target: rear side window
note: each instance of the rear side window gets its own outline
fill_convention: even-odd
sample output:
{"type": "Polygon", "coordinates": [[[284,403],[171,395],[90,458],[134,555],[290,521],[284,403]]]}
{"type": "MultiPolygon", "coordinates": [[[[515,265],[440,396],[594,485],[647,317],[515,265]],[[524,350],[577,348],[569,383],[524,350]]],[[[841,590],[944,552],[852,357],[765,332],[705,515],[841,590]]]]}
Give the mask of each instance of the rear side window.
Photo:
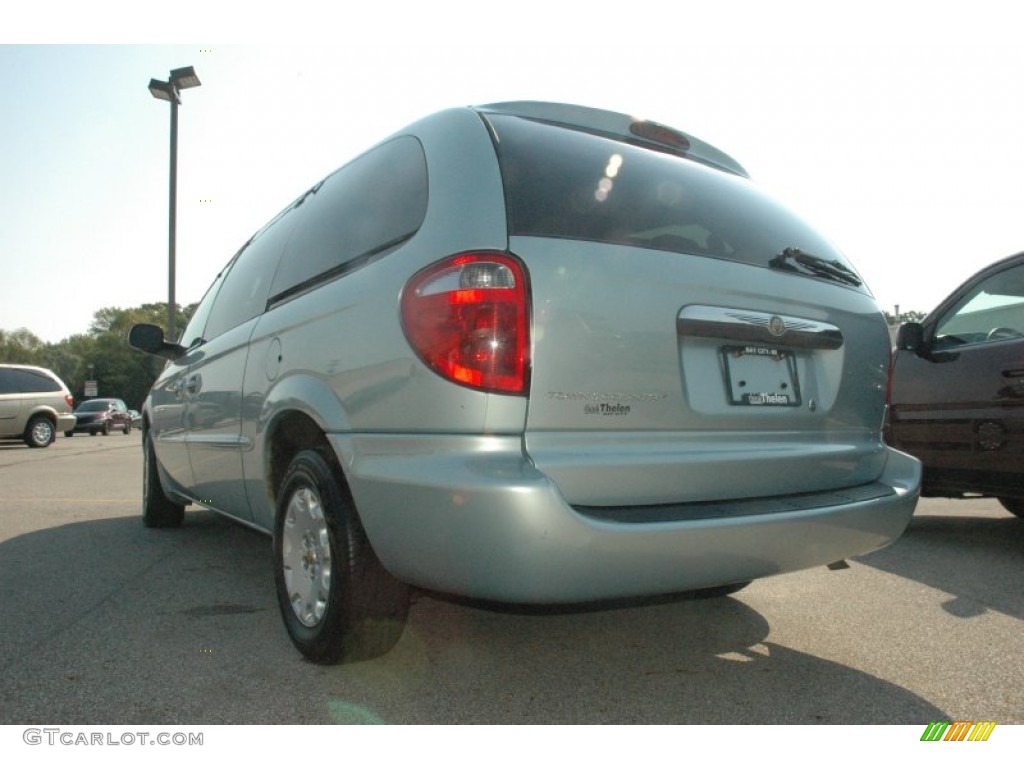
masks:
{"type": "Polygon", "coordinates": [[[598,135],[506,115],[488,115],[497,136],[496,146],[506,191],[510,234],[587,240],[709,256],[764,266],[789,247],[829,260],[848,263],[831,244],[747,180],[685,159],[598,135]]]}
{"type": "Polygon", "coordinates": [[[56,392],[62,391],[61,384],[49,376],[43,373],[26,369],[10,369],[9,373],[16,388],[23,393],[56,392]]]}
{"type": "Polygon", "coordinates": [[[422,224],[427,206],[427,169],[423,150],[418,140],[412,137],[400,137],[378,147],[348,164],[327,178],[307,195],[302,204],[302,220],[289,242],[271,291],[271,302],[281,300],[348,271],[379,255],[386,253],[410,238],[422,224]]]}

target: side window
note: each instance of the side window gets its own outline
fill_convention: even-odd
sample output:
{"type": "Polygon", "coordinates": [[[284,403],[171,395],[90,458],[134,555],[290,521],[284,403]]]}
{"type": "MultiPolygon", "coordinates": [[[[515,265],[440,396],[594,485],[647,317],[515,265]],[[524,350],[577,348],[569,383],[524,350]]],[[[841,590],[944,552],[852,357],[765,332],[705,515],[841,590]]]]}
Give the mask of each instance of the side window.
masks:
{"type": "Polygon", "coordinates": [[[19,393],[20,391],[14,380],[11,369],[6,369],[0,368],[0,395],[19,393]]]}
{"type": "Polygon", "coordinates": [[[317,186],[303,203],[304,217],[289,243],[270,292],[271,300],[280,299],[342,273],[371,257],[388,251],[411,237],[419,228],[426,214],[428,185],[425,155],[418,140],[412,137],[400,137],[371,150],[334,173],[317,186]]]}
{"type": "Polygon", "coordinates": [[[277,217],[254,237],[237,255],[228,270],[210,313],[203,335],[205,339],[212,339],[262,313],[265,309],[270,289],[279,260],[301,210],[301,204],[295,204],[277,217]]]}
{"type": "Polygon", "coordinates": [[[203,333],[215,299],[221,286],[227,267],[218,274],[218,275],[196,308],[185,329],[181,334],[179,343],[188,348],[194,347],[204,339],[203,333]]]}
{"type": "Polygon", "coordinates": [[[15,385],[24,393],[32,393],[60,391],[61,387],[55,380],[44,374],[33,371],[22,369],[14,369],[11,371],[15,381],[15,385]]]}
{"type": "Polygon", "coordinates": [[[972,343],[999,341],[1024,336],[1024,263],[1004,270],[988,277],[972,289],[948,312],[940,320],[935,331],[935,348],[942,349],[972,343]]]}

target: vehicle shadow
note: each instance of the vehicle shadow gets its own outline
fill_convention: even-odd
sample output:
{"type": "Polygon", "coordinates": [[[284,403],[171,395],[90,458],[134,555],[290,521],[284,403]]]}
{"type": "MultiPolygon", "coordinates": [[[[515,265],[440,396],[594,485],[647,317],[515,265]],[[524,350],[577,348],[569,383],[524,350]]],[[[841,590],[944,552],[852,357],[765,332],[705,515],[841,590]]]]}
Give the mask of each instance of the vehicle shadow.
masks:
{"type": "MultiPolygon", "coordinates": [[[[910,691],[863,672],[767,640],[771,626],[765,617],[735,598],[696,600],[681,596],[583,609],[517,612],[422,596],[401,644],[375,667],[370,663],[335,672],[346,688],[359,682],[363,701],[372,701],[382,677],[398,687],[432,693],[433,709],[425,711],[419,695],[401,697],[387,719],[413,723],[694,724],[806,724],[919,723],[942,717],[940,710],[910,691]]],[[[372,711],[334,700],[330,709],[338,722],[358,722],[372,711]]]]}
{"type": "Polygon", "coordinates": [[[869,674],[767,640],[770,620],[734,598],[691,600],[676,597],[562,611],[496,610],[480,605],[417,592],[404,635],[392,652],[372,661],[324,668],[303,661],[286,636],[275,599],[268,538],[206,512],[190,512],[181,530],[148,530],[133,516],[73,523],[0,542],[0,722],[5,723],[547,723],[926,723],[946,715],[912,692],[869,674]]]}
{"type": "MultiPolygon", "coordinates": [[[[990,609],[1024,621],[1024,592],[1021,588],[1024,563],[1024,521],[1001,511],[994,502],[983,502],[995,511],[991,514],[957,514],[930,514],[919,507],[904,535],[888,548],[856,559],[861,563],[954,595],[942,608],[952,615],[965,618],[975,617],[990,609]]],[[[977,501],[960,503],[981,504],[977,501]]],[[[943,511],[951,508],[943,505],[943,511]]]]}

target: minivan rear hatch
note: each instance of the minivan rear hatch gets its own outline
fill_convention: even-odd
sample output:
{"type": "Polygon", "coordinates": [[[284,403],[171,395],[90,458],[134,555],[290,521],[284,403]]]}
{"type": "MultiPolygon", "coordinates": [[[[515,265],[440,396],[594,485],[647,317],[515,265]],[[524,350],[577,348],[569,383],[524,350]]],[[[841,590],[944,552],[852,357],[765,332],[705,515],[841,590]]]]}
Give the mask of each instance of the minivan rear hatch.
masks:
{"type": "Polygon", "coordinates": [[[493,133],[505,184],[511,251],[528,267],[532,292],[532,372],[524,445],[528,455],[574,505],[653,505],[812,494],[868,484],[880,475],[885,455],[881,437],[889,339],[880,312],[851,266],[827,241],[751,184],[738,166],[693,160],[680,151],[653,146],[643,137],[572,128],[558,122],[494,113],[485,115],[493,133]]]}

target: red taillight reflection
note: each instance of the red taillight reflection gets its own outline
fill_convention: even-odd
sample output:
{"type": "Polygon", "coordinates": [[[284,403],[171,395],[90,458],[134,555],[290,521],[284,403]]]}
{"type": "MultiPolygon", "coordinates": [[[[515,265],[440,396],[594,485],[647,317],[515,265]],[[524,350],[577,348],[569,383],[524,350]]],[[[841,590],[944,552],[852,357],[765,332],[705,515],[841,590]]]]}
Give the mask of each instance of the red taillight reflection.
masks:
{"type": "Polygon", "coordinates": [[[413,277],[406,286],[401,299],[401,313],[404,331],[417,355],[433,370],[447,379],[472,388],[504,394],[525,394],[528,386],[529,347],[528,294],[525,268],[518,260],[506,254],[474,253],[451,257],[435,264],[413,277]]]}

